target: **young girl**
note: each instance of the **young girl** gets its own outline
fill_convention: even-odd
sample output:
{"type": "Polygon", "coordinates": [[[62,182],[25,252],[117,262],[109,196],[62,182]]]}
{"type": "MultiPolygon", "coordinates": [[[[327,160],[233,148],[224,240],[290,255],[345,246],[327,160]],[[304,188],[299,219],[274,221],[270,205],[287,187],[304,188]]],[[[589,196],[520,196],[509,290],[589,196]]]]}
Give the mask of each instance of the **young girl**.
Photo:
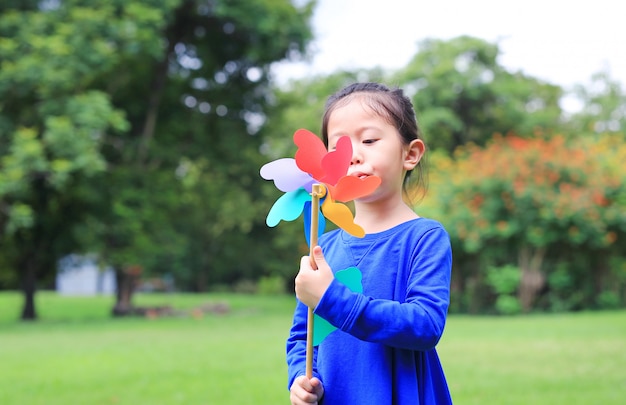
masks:
{"type": "Polygon", "coordinates": [[[348,174],[356,177],[379,176],[382,182],[375,192],[355,202],[355,220],[366,232],[365,238],[356,238],[341,230],[331,231],[321,236],[313,254],[318,270],[313,270],[308,255],[302,258],[295,285],[298,302],[290,335],[287,341],[287,356],[291,404],[360,405],[451,404],[450,394],[435,347],[443,333],[448,308],[452,257],[448,234],[438,222],[419,217],[404,200],[406,182],[413,170],[417,168],[418,180],[422,180],[422,159],[425,149],[410,100],[398,89],[393,90],[377,83],[358,83],[349,86],[328,99],[322,125],[322,135],[328,150],[332,150],[340,137],[347,136],[352,140],[353,154],[348,174]],[[305,376],[307,306],[338,329],[327,336],[315,350],[312,379],[305,376]],[[361,271],[363,293],[356,293],[334,278],[334,272],[356,266],[361,271]]]}

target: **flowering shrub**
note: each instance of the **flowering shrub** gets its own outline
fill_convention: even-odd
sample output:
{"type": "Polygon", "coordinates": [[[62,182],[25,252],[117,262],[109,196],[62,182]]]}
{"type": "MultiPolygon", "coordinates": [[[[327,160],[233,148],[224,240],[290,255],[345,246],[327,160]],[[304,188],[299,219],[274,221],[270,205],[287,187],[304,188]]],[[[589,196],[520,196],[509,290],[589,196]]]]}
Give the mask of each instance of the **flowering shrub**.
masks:
{"type": "MultiPolygon", "coordinates": [[[[522,271],[518,294],[523,309],[530,310],[539,293],[547,289],[545,261],[572,258],[568,251],[575,250],[577,254],[623,256],[626,246],[626,146],[622,139],[608,136],[595,139],[571,139],[564,136],[524,138],[513,135],[497,135],[484,149],[470,145],[457,150],[453,158],[435,155],[432,162],[431,179],[432,194],[426,204],[426,212],[434,211],[447,227],[458,253],[482,257],[481,268],[491,264],[484,261],[500,261],[495,265],[516,264],[522,271]]],[[[589,262],[605,268],[608,264],[594,259],[589,262]]],[[[598,270],[590,267],[587,273],[598,270]]],[[[600,284],[607,281],[595,280],[600,284]]]]}

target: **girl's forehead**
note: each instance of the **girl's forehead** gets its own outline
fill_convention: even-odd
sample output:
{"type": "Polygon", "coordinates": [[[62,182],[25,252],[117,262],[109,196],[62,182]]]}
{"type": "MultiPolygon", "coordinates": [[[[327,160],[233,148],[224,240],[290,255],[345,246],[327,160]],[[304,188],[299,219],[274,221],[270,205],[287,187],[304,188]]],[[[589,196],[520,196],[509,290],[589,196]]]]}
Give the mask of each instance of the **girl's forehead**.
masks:
{"type": "Polygon", "coordinates": [[[384,119],[379,112],[371,106],[369,104],[366,100],[361,97],[352,97],[352,98],[337,106],[332,110],[329,117],[331,121],[339,119],[348,118],[352,116],[357,116],[361,118],[366,118],[378,120],[379,119],[384,119]]]}
{"type": "Polygon", "coordinates": [[[360,128],[381,128],[391,126],[395,128],[395,126],[384,113],[384,110],[377,109],[366,100],[359,96],[337,106],[329,113],[327,130],[329,135],[346,130],[356,130],[360,128]]]}

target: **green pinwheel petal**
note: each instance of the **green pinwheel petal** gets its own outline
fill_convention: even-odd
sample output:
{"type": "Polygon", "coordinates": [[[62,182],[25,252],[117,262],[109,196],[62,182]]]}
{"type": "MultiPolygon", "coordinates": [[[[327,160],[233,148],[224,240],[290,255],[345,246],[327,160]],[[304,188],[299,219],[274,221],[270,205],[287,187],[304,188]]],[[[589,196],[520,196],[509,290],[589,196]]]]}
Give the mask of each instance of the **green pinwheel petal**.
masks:
{"type": "MultiPolygon", "coordinates": [[[[336,279],[348,287],[351,291],[361,293],[363,292],[362,282],[362,274],[358,268],[354,267],[352,267],[338,271],[335,275],[336,279]]],[[[313,345],[317,346],[331,333],[337,329],[327,321],[317,315],[314,316],[313,339],[313,345]]]]}

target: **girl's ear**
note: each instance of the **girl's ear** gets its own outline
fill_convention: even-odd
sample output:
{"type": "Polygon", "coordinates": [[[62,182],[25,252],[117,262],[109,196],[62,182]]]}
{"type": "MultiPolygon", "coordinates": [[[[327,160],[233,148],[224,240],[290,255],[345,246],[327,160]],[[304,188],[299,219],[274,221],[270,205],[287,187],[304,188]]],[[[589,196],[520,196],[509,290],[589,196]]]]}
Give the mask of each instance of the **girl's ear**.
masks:
{"type": "Polygon", "coordinates": [[[406,148],[406,153],[404,159],[404,169],[408,171],[414,169],[420,161],[425,151],[425,143],[420,139],[414,139],[406,148]]]}

